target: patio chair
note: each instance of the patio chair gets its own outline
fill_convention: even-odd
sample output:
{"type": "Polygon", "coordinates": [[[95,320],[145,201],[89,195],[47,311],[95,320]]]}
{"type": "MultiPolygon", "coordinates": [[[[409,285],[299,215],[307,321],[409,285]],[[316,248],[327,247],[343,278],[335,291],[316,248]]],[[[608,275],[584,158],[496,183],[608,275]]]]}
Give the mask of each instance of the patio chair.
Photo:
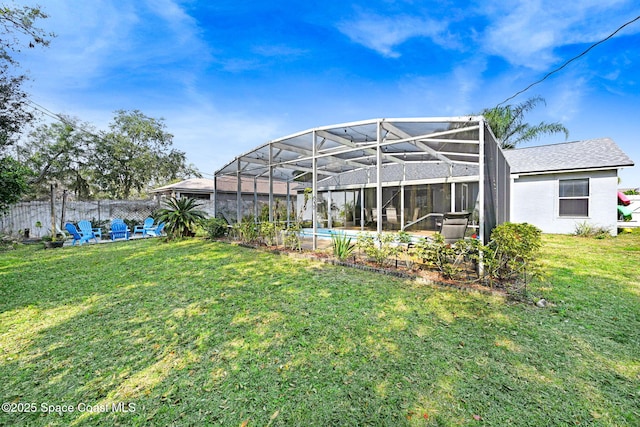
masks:
{"type": "Polygon", "coordinates": [[[101,228],[93,228],[91,222],[87,220],[82,220],[77,223],[77,225],[81,234],[84,236],[90,236],[96,238],[102,238],[101,228]]]}
{"type": "Polygon", "coordinates": [[[129,237],[129,230],[127,226],[122,219],[114,219],[111,224],[111,228],[109,232],[110,237],[112,241],[123,238],[128,241],[129,237]]]}
{"type": "Polygon", "coordinates": [[[151,236],[154,237],[158,237],[162,235],[165,226],[165,222],[161,222],[155,227],[149,228],[146,232],[146,234],[151,236]]]}
{"type": "Polygon", "coordinates": [[[440,234],[444,237],[445,243],[450,244],[454,243],[464,238],[471,213],[461,212],[450,212],[443,215],[442,222],[440,230],[440,234]]]}
{"type": "Polygon", "coordinates": [[[147,231],[152,229],[153,227],[154,229],[154,220],[152,217],[148,217],[144,220],[143,225],[136,225],[134,228],[133,235],[134,237],[137,233],[141,233],[144,238],[147,234],[147,231]]]}
{"type": "Polygon", "coordinates": [[[97,242],[96,236],[92,234],[90,235],[82,235],[75,225],[66,222],[65,227],[66,231],[70,234],[73,240],[72,243],[73,247],[77,241],[81,245],[86,242],[93,238],[97,242]]]}
{"type": "Polygon", "coordinates": [[[389,225],[393,225],[394,227],[398,224],[397,211],[395,207],[387,207],[386,210],[386,216],[387,222],[389,225]]]}

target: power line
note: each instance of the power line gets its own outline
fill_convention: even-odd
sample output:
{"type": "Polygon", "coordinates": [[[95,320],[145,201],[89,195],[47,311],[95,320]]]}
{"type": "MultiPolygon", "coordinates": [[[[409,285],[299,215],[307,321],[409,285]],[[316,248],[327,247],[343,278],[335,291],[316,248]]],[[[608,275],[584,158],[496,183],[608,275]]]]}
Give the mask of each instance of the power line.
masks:
{"type": "Polygon", "coordinates": [[[558,72],[567,66],[567,65],[585,55],[591,50],[600,44],[601,44],[613,37],[617,33],[627,26],[635,22],[636,21],[640,20],[640,16],[637,17],[629,21],[617,28],[614,32],[610,34],[605,38],[593,44],[584,51],[578,55],[572,58],[567,61],[562,65],[556,69],[548,73],[541,79],[532,83],[528,86],[496,105],[498,107],[528,90],[532,87],[542,82],[552,75],[558,72]]]}
{"type": "Polygon", "coordinates": [[[31,104],[31,108],[39,111],[45,115],[65,125],[67,125],[79,130],[93,137],[101,139],[103,138],[93,132],[88,130],[78,123],[72,123],[63,116],[59,114],[55,113],[51,111],[45,107],[27,98],[27,103],[31,104]]]}

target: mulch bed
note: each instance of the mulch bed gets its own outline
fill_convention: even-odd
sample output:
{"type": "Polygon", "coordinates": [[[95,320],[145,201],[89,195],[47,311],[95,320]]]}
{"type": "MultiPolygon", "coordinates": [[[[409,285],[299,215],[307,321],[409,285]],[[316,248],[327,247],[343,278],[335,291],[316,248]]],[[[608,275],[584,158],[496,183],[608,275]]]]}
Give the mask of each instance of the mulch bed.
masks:
{"type": "MultiPolygon", "coordinates": [[[[402,264],[402,261],[383,267],[372,262],[356,258],[352,261],[340,261],[325,251],[299,251],[287,249],[283,247],[251,245],[243,243],[233,242],[222,240],[224,242],[247,248],[265,250],[278,255],[285,255],[298,258],[303,258],[317,260],[329,264],[373,272],[394,277],[413,280],[418,283],[443,287],[459,289],[464,291],[479,292],[484,294],[497,295],[507,297],[508,293],[503,289],[486,286],[473,280],[450,279],[444,277],[437,271],[415,267],[413,268],[408,268],[402,264]]],[[[463,272],[468,276],[476,273],[470,272],[463,272]]]]}

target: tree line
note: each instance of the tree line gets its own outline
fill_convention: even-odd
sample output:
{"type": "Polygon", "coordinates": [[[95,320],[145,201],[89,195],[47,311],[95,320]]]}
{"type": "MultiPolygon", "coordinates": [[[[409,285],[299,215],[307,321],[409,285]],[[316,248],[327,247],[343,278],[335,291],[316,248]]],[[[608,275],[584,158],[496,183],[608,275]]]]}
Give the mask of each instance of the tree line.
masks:
{"type": "Polygon", "coordinates": [[[49,17],[40,7],[0,5],[0,214],[20,200],[45,197],[51,184],[70,191],[78,198],[128,198],[143,194],[152,187],[199,174],[195,167],[187,163],[185,152],[173,148],[173,135],[168,132],[163,119],[152,118],[137,110],[129,111],[117,110],[107,130],[97,130],[90,124],[75,118],[57,115],[52,123],[42,123],[44,116],[34,107],[23,87],[28,78],[21,70],[15,57],[21,50],[47,47],[56,34],[44,32],[36,23],[49,17]]]}

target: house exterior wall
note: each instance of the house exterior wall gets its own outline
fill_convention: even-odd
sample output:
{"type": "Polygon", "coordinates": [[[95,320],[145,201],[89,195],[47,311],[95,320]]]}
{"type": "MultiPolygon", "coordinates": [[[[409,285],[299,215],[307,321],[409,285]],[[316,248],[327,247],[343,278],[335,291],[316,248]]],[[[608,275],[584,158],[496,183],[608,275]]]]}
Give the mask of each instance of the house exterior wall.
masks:
{"type": "Polygon", "coordinates": [[[511,202],[511,222],[524,222],[535,225],[545,233],[570,234],[575,232],[577,224],[585,222],[595,226],[608,228],[612,235],[617,235],[617,189],[618,183],[617,168],[613,170],[527,175],[512,177],[511,202]],[[589,178],[589,212],[587,217],[572,217],[560,216],[559,211],[560,197],[559,192],[560,180],[569,179],[584,179],[589,178]]]}

